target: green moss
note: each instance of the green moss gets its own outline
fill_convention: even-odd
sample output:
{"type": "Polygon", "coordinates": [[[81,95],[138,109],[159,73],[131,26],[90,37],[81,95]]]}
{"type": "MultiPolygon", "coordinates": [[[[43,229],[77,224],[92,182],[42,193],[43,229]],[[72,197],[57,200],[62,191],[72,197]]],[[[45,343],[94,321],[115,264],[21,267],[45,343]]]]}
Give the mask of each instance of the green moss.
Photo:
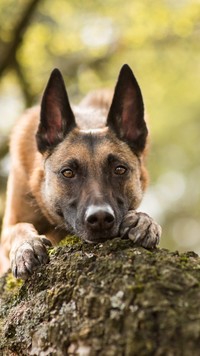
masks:
{"type": "Polygon", "coordinates": [[[187,256],[183,255],[181,256],[180,257],[180,262],[188,262],[189,258],[187,256]]]}
{"type": "Polygon", "coordinates": [[[82,244],[82,241],[77,236],[71,235],[66,236],[63,240],[60,241],[59,246],[70,246],[80,244],[82,244]]]}
{"type": "Polygon", "coordinates": [[[19,279],[17,279],[12,275],[14,274],[10,273],[6,276],[6,282],[4,288],[5,292],[12,292],[12,294],[15,294],[20,288],[23,284],[23,280],[19,279]]]}
{"type": "Polygon", "coordinates": [[[82,242],[77,236],[69,235],[62,240],[61,240],[57,246],[49,248],[48,251],[49,256],[53,256],[58,252],[58,248],[64,247],[68,246],[69,247],[76,245],[76,246],[80,246],[82,243],[82,242]]]}
{"type": "Polygon", "coordinates": [[[133,291],[137,292],[138,293],[142,293],[143,292],[145,287],[144,284],[140,283],[139,283],[135,285],[133,289],[133,291]]]}
{"type": "Polygon", "coordinates": [[[48,251],[49,256],[50,256],[54,255],[57,249],[56,247],[54,248],[49,248],[48,251]]]}

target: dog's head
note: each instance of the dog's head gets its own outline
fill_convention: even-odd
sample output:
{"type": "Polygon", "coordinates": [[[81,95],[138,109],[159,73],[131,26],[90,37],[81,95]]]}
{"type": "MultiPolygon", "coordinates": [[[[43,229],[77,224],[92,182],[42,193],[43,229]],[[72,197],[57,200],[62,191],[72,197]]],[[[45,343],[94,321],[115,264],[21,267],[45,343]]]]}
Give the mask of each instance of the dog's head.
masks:
{"type": "Polygon", "coordinates": [[[142,161],[147,139],[147,129],[144,117],[144,109],[142,95],[138,84],[131,70],[128,65],[124,65],[121,69],[108,115],[106,121],[106,125],[103,129],[91,130],[82,130],[77,125],[75,117],[70,105],[61,73],[56,68],[52,73],[43,96],[41,107],[41,119],[36,137],[38,150],[44,157],[44,179],[42,187],[42,195],[48,210],[49,215],[54,223],[65,227],[85,240],[91,242],[99,241],[117,236],[122,219],[128,210],[137,208],[141,200],[146,181],[146,174],[142,161]]]}

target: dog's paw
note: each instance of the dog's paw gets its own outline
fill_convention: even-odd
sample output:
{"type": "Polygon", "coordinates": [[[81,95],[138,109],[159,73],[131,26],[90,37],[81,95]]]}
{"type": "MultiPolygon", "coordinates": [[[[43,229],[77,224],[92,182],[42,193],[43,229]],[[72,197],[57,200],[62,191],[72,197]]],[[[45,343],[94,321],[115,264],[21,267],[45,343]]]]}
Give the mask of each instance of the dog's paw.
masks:
{"type": "Polygon", "coordinates": [[[43,236],[38,236],[31,239],[25,241],[18,245],[13,246],[10,255],[12,274],[17,278],[27,279],[33,272],[34,269],[40,265],[49,262],[49,258],[47,248],[48,247],[52,246],[51,242],[43,236]]]}
{"type": "Polygon", "coordinates": [[[120,230],[120,236],[127,237],[133,241],[138,246],[142,246],[146,248],[155,248],[159,243],[162,231],[160,225],[155,222],[151,217],[144,213],[138,212],[131,210],[125,216],[121,225],[120,230]]]}

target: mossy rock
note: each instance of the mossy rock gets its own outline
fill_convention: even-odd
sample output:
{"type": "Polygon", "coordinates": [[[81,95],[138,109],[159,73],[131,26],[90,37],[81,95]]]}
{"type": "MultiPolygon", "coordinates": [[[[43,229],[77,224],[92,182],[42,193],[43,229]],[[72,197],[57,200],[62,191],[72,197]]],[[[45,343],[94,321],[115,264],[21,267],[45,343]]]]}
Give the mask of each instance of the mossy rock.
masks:
{"type": "Polygon", "coordinates": [[[199,355],[200,335],[200,308],[199,304],[200,290],[200,258],[194,252],[182,254],[161,249],[151,251],[140,248],[134,247],[131,241],[116,238],[101,244],[93,245],[86,244],[77,239],[68,237],[62,245],[54,249],[50,254],[50,261],[48,265],[38,268],[33,275],[25,282],[17,282],[8,274],[0,279],[0,355],[103,355],[113,356],[172,355],[199,355]]]}

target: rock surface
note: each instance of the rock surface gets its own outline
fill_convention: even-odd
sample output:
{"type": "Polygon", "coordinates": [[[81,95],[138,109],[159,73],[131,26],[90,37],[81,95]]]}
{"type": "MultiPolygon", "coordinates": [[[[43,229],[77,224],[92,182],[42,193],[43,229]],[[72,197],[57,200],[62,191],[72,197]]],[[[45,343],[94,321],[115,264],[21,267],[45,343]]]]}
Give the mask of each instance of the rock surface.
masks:
{"type": "Polygon", "coordinates": [[[75,238],[67,238],[64,245],[50,250],[50,261],[48,265],[42,266],[25,282],[16,281],[9,273],[0,279],[0,355],[50,355],[54,356],[69,355],[131,356],[156,355],[191,355],[195,356],[200,354],[200,258],[192,252],[182,254],[161,249],[151,251],[135,247],[131,241],[118,239],[107,241],[103,244],[91,245],[86,244],[75,238]]]}

